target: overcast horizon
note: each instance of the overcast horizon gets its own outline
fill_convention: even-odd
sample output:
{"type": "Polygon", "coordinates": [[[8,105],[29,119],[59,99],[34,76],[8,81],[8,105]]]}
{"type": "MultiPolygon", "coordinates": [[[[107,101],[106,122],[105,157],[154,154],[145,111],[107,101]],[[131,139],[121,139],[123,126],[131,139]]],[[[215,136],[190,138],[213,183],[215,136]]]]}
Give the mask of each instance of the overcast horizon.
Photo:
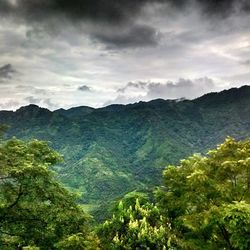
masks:
{"type": "Polygon", "coordinates": [[[164,99],[195,98],[207,93],[250,84],[250,1],[246,0],[130,0],[74,0],[0,0],[0,109],[5,110],[14,110],[24,105],[35,104],[52,110],[80,106],[101,107],[111,104],[124,104],[150,100],[160,98],[164,99]]]}

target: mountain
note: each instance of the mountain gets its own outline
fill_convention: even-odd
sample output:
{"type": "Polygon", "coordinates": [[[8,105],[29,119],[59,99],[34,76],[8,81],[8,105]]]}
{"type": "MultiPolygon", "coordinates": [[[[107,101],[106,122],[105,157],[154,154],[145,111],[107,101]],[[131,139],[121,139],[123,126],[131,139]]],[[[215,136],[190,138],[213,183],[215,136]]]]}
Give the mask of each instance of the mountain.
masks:
{"type": "Polygon", "coordinates": [[[67,186],[82,193],[81,203],[96,205],[120,197],[125,193],[134,190],[145,190],[161,183],[161,172],[167,164],[175,164],[181,159],[195,152],[204,152],[208,149],[223,141],[226,136],[231,136],[241,139],[250,137],[250,86],[244,86],[240,88],[235,88],[217,93],[210,93],[194,100],[180,100],[176,101],[159,99],[148,102],[142,102],[126,105],[112,105],[102,108],[78,107],[67,110],[60,109],[53,112],[35,105],[22,107],[16,111],[0,111],[0,123],[11,125],[6,137],[14,136],[24,139],[36,138],[52,142],[51,146],[64,155],[65,163],[55,168],[60,180],[67,186]]]}

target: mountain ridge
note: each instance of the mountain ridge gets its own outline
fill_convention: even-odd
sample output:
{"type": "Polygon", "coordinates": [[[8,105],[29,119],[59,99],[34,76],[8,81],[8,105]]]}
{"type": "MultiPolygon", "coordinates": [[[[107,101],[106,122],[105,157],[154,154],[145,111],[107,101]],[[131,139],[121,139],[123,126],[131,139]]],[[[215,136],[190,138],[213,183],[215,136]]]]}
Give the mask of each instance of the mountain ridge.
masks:
{"type": "Polygon", "coordinates": [[[147,101],[140,101],[132,103],[124,104],[112,104],[102,107],[96,108],[89,106],[81,105],[68,108],[61,108],[53,110],[51,110],[48,108],[42,107],[36,104],[30,103],[32,104],[25,105],[20,107],[14,111],[15,110],[0,110],[0,112],[14,112],[14,113],[23,109],[30,108],[38,108],[46,110],[49,110],[50,112],[63,113],[69,112],[77,110],[85,110],[85,113],[88,109],[89,111],[104,110],[111,110],[114,108],[112,107],[117,107],[122,108],[131,106],[144,104],[148,103],[148,104],[156,102],[183,102],[187,101],[196,102],[205,98],[213,96],[216,96],[220,94],[226,94],[240,91],[242,93],[243,91],[243,93],[247,91],[249,95],[250,89],[250,85],[243,85],[243,86],[231,88],[229,89],[225,89],[221,91],[207,93],[199,97],[192,99],[179,98],[177,99],[168,99],[158,98],[147,101]]]}
{"type": "Polygon", "coordinates": [[[13,136],[26,140],[34,138],[50,141],[53,148],[59,151],[65,157],[65,163],[54,168],[59,178],[67,187],[82,193],[81,203],[98,205],[117,198],[130,191],[150,188],[161,183],[161,173],[167,164],[176,164],[181,159],[193,153],[204,152],[219,143],[223,142],[226,136],[231,136],[241,140],[250,136],[250,86],[245,86],[216,93],[211,93],[195,99],[178,101],[157,99],[151,101],[125,105],[112,105],[102,108],[95,109],[88,107],[78,107],[67,110],[52,111],[33,105],[23,107],[16,111],[0,111],[0,123],[7,123],[10,127],[6,135],[7,139],[13,136]]]}

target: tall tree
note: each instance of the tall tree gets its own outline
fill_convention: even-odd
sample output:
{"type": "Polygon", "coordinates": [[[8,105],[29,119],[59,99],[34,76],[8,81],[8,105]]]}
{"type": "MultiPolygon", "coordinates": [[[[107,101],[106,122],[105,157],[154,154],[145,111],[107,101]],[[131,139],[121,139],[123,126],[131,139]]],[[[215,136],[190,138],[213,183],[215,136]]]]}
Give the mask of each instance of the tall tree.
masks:
{"type": "Polygon", "coordinates": [[[35,140],[25,142],[14,138],[0,144],[0,245],[5,249],[21,249],[26,246],[30,246],[26,249],[52,249],[67,249],[65,245],[70,245],[79,246],[72,249],[86,249],[88,244],[88,237],[87,230],[88,216],[85,214],[80,206],[76,204],[76,197],[58,183],[49,167],[62,161],[61,156],[50,148],[46,142],[35,140]]]}
{"type": "Polygon", "coordinates": [[[104,223],[99,229],[99,235],[104,249],[111,250],[109,249],[120,250],[148,249],[163,250],[167,248],[167,236],[168,228],[164,225],[158,208],[153,204],[146,202],[145,197],[143,194],[135,192],[130,194],[122,200],[118,204],[112,218],[104,223]],[[131,195],[134,195],[134,200],[131,195]]]}
{"type": "Polygon", "coordinates": [[[206,156],[196,155],[181,161],[180,166],[169,166],[164,172],[164,176],[165,186],[159,189],[157,193],[161,210],[171,227],[171,232],[170,241],[172,245],[184,249],[250,249],[250,144],[250,140],[238,142],[231,138],[227,138],[225,142],[214,150],[209,151],[206,156]]]}

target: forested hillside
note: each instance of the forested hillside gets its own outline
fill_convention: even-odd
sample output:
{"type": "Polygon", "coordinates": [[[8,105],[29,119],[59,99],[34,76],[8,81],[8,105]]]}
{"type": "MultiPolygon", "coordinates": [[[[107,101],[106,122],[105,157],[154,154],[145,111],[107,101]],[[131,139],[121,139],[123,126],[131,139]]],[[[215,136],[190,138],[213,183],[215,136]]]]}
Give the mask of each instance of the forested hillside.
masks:
{"type": "MultiPolygon", "coordinates": [[[[55,175],[50,169],[52,165],[57,164],[62,160],[60,154],[48,147],[46,142],[35,140],[25,142],[17,139],[3,140],[2,133],[5,129],[1,124],[0,129],[0,222],[0,248],[6,250],[68,250],[72,249],[97,250],[122,250],[145,249],[159,250],[196,249],[221,249],[248,250],[250,246],[249,232],[250,228],[250,185],[249,173],[250,167],[250,140],[237,141],[229,136],[222,145],[217,145],[216,149],[210,150],[203,156],[196,154],[180,161],[177,166],[171,165],[167,166],[163,173],[163,184],[156,189],[152,196],[154,203],[146,193],[138,192],[131,192],[127,194],[113,206],[112,216],[103,223],[93,225],[91,217],[84,211],[84,207],[77,202],[77,195],[70,192],[56,180],[55,175]]],[[[100,212],[105,213],[105,208],[100,212]]]]}
{"type": "Polygon", "coordinates": [[[211,93],[194,100],[164,100],[160,99],[147,102],[143,102],[127,105],[113,105],[97,109],[86,107],[78,107],[67,110],[61,109],[53,112],[34,105],[23,107],[14,112],[10,111],[0,111],[0,122],[9,125],[7,137],[15,136],[22,139],[30,139],[34,138],[49,141],[52,147],[64,155],[65,162],[55,167],[61,181],[67,186],[82,193],[81,202],[88,204],[93,204],[97,205],[101,202],[119,198],[129,191],[138,190],[146,190],[161,183],[162,179],[161,175],[162,171],[167,164],[175,164],[181,159],[195,152],[202,152],[222,142],[226,136],[232,136],[239,140],[250,136],[250,86],[245,86],[238,89],[232,89],[218,93],[211,93]]]}

